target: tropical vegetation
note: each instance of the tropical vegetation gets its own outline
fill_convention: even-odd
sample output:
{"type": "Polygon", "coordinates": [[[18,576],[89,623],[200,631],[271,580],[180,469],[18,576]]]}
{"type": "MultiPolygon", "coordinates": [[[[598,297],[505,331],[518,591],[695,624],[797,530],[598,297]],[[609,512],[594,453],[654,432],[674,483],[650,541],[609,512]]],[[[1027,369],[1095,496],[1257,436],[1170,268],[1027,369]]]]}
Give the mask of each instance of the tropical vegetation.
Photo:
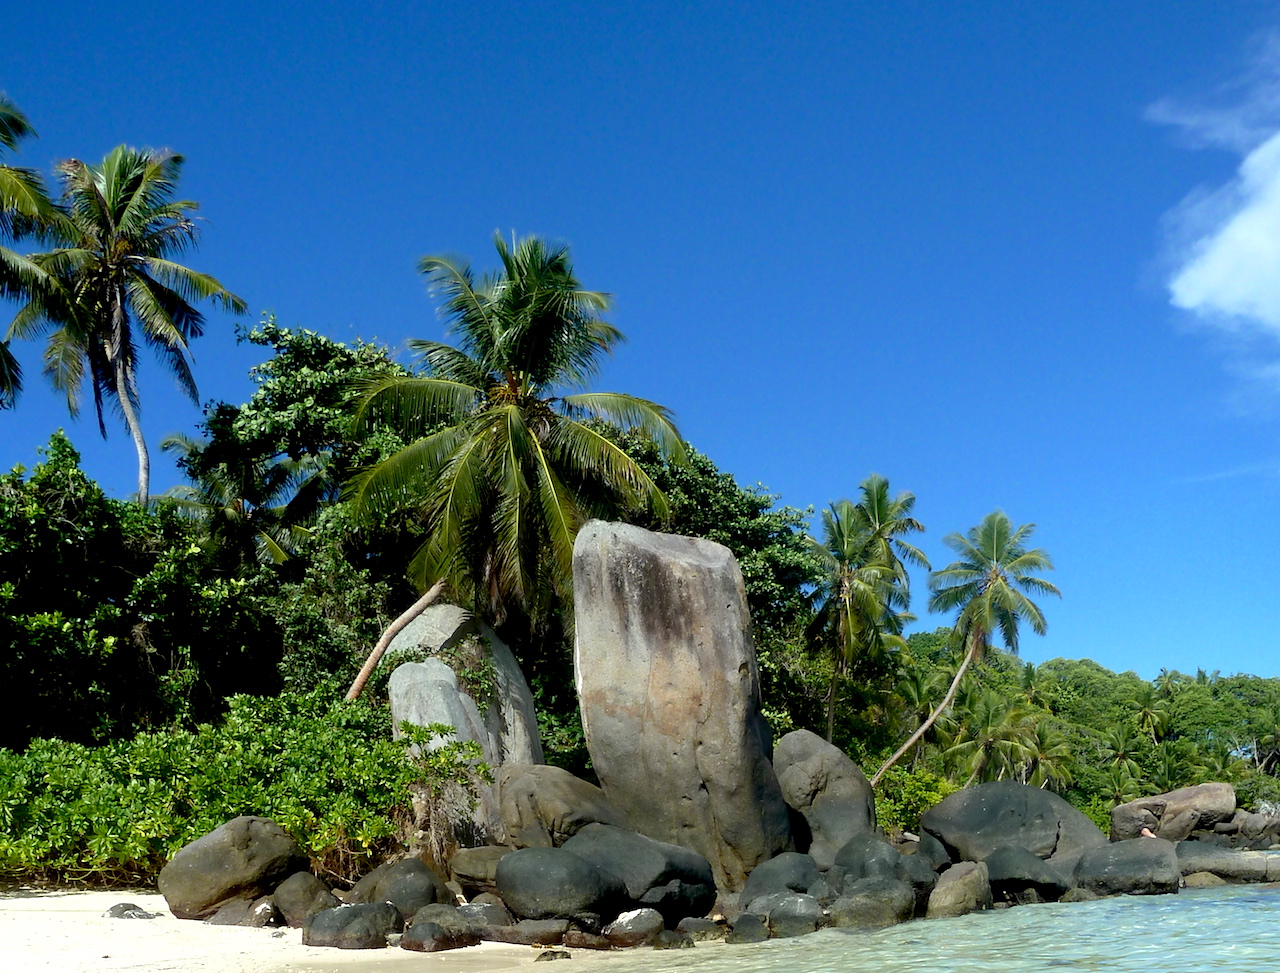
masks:
{"type": "MultiPolygon", "coordinates": [[[[1005,779],[1054,790],[1102,823],[1117,802],[1207,778],[1233,781],[1244,806],[1268,810],[1280,803],[1280,678],[1166,670],[1150,681],[1082,660],[1020,661],[1020,635],[1047,631],[1051,557],[1001,510],[942,541],[956,559],[934,571],[921,547],[914,497],[875,473],[817,513],[735,479],[678,434],[670,409],[635,395],[593,389],[623,334],[607,320],[611,298],[578,282],[568,248],[536,238],[495,240],[498,268],[485,274],[454,258],[426,257],[419,263],[452,341],[416,340],[412,365],[374,342],[345,343],[267,318],[237,335],[262,353],[246,402],[211,402],[195,430],[172,430],[165,445],[190,483],[152,498],[137,395],[138,344],[149,344],[192,395],[189,344],[204,328],[200,306],[244,307],[219,281],[174,261],[195,243],[194,204],[175,198],[181,157],[120,147],[95,167],[72,161],[57,169],[63,195],[50,202],[37,173],[0,164],[0,292],[17,310],[0,355],[0,405],[20,407],[22,339],[44,338],[44,368],[74,410],[87,383],[103,427],[103,405],[118,405],[139,452],[139,503],[110,498],[84,473],[70,439],[55,433],[35,467],[0,474],[0,676],[19,705],[0,710],[0,875],[29,880],[138,882],[184,842],[238,812],[270,813],[300,840],[326,875],[346,880],[420,831],[423,798],[484,776],[472,753],[444,747],[415,762],[391,739],[384,676],[374,676],[358,703],[340,699],[390,622],[438,582],[510,643],[532,686],[548,760],[591,777],[572,676],[572,542],[580,525],[599,515],[715,541],[730,548],[742,571],[760,674],[763,712],[776,734],[810,728],[872,768],[881,823],[911,829],[928,807],[965,784],[1005,779]],[[948,623],[931,630],[912,614],[912,572],[930,591],[924,608],[948,623]]],[[[33,130],[16,106],[0,97],[0,149],[11,153],[33,130]]]]}

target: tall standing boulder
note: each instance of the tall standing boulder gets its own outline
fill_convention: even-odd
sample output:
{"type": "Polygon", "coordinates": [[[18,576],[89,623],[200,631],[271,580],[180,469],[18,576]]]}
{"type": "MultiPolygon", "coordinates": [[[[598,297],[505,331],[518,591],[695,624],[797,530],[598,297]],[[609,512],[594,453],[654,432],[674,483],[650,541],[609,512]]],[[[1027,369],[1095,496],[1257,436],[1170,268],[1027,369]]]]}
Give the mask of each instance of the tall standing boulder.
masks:
{"type": "Polygon", "coordinates": [[[861,768],[838,748],[808,730],[795,730],[779,739],[774,754],[774,767],[786,803],[805,817],[811,834],[811,844],[808,851],[821,869],[829,868],[839,850],[853,837],[876,830],[874,794],[861,768]]]}
{"type": "Polygon", "coordinates": [[[709,541],[650,532],[634,526],[593,521],[579,530],[573,557],[576,632],[575,673],[588,749],[606,797],[628,815],[632,828],[651,837],[693,849],[710,861],[720,888],[739,890],[753,866],[792,846],[787,808],[771,763],[771,735],[760,711],[758,675],[741,574],[729,549],[709,541]]]}

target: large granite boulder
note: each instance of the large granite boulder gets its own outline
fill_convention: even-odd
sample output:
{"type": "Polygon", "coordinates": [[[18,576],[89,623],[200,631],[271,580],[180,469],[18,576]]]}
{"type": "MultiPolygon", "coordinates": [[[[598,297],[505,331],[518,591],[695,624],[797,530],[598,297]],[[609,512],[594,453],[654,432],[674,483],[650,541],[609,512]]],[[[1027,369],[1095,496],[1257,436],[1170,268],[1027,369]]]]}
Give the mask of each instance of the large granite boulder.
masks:
{"type": "Polygon", "coordinates": [[[1079,860],[1074,873],[1076,886],[1101,896],[1119,894],[1157,894],[1176,893],[1180,887],[1181,871],[1174,844],[1162,838],[1136,838],[1098,846],[1085,851],[1079,860]]]}
{"type": "Polygon", "coordinates": [[[941,918],[957,916],[992,908],[993,902],[987,867],[984,862],[963,861],[943,872],[929,897],[926,918],[941,918]]]}
{"type": "Polygon", "coordinates": [[[254,900],[270,893],[288,876],[309,866],[308,858],[283,829],[269,819],[255,816],[240,816],[183,847],[159,873],[158,888],[176,918],[201,919],[210,917],[223,905],[234,899],[254,900]]]}
{"type": "Polygon", "coordinates": [[[634,526],[593,521],[579,530],[573,556],[576,634],[575,672],[587,745],[606,797],[627,814],[632,828],[657,839],[695,849],[711,862],[718,887],[739,890],[754,865],[792,847],[788,811],[771,763],[771,734],[760,710],[759,682],[741,574],[729,549],[709,541],[650,532],[634,526]]]}
{"type": "Polygon", "coordinates": [[[479,893],[496,893],[495,877],[497,864],[512,849],[506,846],[481,846],[483,847],[459,849],[448,861],[449,877],[455,882],[470,896],[479,893]]]}
{"type": "Polygon", "coordinates": [[[381,903],[347,904],[313,913],[304,922],[302,939],[303,945],[354,949],[386,948],[390,934],[404,930],[402,915],[393,905],[381,903]]]}
{"type": "Polygon", "coordinates": [[[1091,820],[1060,797],[1045,790],[1009,781],[1001,781],[970,787],[949,795],[922,816],[921,829],[939,839],[953,861],[981,861],[1004,844],[1021,847],[1069,872],[1084,851],[1107,844],[1107,838],[1091,820]]]}
{"type": "Polygon", "coordinates": [[[600,788],[560,768],[543,764],[507,764],[497,776],[498,801],[504,830],[509,844],[515,847],[558,847],[587,825],[596,822],[621,828],[627,828],[627,818],[609,802],[600,788]]]}
{"type": "Polygon", "coordinates": [[[1231,821],[1236,816],[1236,796],[1233,786],[1227,783],[1211,782],[1192,786],[1118,805],[1112,811],[1111,840],[1116,842],[1139,837],[1143,828],[1149,828],[1156,836],[1175,842],[1184,841],[1194,830],[1211,829],[1223,822],[1231,821]]]}
{"type": "Polygon", "coordinates": [[[300,871],[286,878],[275,890],[271,898],[287,926],[298,928],[302,927],[307,917],[324,909],[333,908],[341,904],[328,886],[310,872],[300,871]]]}
{"type": "Polygon", "coordinates": [[[808,852],[823,870],[830,867],[838,850],[853,836],[874,831],[876,827],[874,794],[862,770],[839,749],[808,730],[796,730],[783,736],[775,747],[773,764],[785,802],[805,818],[812,836],[808,852]]]}
{"type": "Polygon", "coordinates": [[[854,882],[864,878],[886,878],[909,882],[907,858],[902,855],[878,832],[869,832],[852,837],[835,855],[833,868],[842,874],[845,882],[854,882]]]}
{"type": "Polygon", "coordinates": [[[499,860],[496,873],[498,892],[511,913],[522,919],[572,919],[581,925],[598,927],[601,917],[617,910],[618,905],[626,900],[625,889],[621,880],[564,848],[528,848],[514,851],[499,860]]]}
{"type": "Polygon", "coordinates": [[[687,848],[653,839],[637,833],[599,823],[591,823],[562,845],[564,849],[589,862],[621,882],[630,901],[637,906],[655,909],[662,915],[668,927],[674,927],[684,917],[705,915],[715,903],[716,893],[711,866],[705,857],[687,848]]]}

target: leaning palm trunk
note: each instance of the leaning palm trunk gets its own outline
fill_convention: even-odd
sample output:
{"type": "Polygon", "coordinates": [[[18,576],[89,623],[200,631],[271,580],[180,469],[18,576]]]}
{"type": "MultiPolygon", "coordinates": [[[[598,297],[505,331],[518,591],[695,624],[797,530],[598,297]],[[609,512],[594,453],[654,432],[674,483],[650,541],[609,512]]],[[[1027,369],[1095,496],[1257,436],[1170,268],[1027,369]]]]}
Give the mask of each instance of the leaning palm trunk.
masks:
{"type": "Polygon", "coordinates": [[[128,430],[133,440],[138,458],[138,490],[137,501],[139,505],[145,507],[149,501],[149,454],[138,416],[131,397],[131,382],[123,360],[118,358],[115,365],[116,395],[128,430]]]}
{"type": "Polygon", "coordinates": [[[345,701],[353,701],[360,696],[367,682],[390,643],[399,633],[423,611],[437,600],[444,589],[445,580],[438,581],[412,606],[390,624],[373,649],[345,697],[345,701]]]}
{"type": "Polygon", "coordinates": [[[974,658],[978,647],[975,642],[966,653],[944,698],[921,725],[901,747],[883,764],[871,779],[870,784],[874,788],[883,777],[914,744],[923,737],[937,719],[952,703],[957,693],[961,681],[968,667],[974,658]]]}

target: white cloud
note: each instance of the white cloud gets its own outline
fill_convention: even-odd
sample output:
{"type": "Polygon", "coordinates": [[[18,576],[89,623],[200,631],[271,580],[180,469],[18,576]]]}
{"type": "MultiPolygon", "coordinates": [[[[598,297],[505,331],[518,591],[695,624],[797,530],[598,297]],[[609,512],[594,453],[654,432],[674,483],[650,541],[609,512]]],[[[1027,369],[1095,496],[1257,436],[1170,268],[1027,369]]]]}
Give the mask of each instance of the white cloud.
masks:
{"type": "Polygon", "coordinates": [[[1230,102],[1225,106],[1191,106],[1166,100],[1156,104],[1147,113],[1150,120],[1178,126],[1193,145],[1222,147],[1238,152],[1243,157],[1236,175],[1222,187],[1194,192],[1168,218],[1170,262],[1174,268],[1167,281],[1171,303],[1210,323],[1232,330],[1251,327],[1280,338],[1280,43],[1274,35],[1263,40],[1250,70],[1215,95],[1230,102]]]}

